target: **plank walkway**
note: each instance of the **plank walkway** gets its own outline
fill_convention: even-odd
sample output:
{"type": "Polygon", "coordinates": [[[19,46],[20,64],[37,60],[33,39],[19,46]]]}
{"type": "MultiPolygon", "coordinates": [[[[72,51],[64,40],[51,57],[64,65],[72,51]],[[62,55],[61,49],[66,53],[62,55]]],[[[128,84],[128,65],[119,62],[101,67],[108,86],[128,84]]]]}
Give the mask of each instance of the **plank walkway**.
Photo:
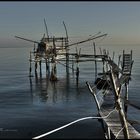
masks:
{"type": "MultiPolygon", "coordinates": [[[[111,113],[109,117],[103,119],[103,121],[110,130],[112,134],[113,134],[115,138],[120,139],[124,139],[123,131],[122,130],[118,136],[118,134],[121,129],[122,129],[122,125],[120,120],[119,113],[116,109],[115,111],[111,113]]],[[[106,115],[113,110],[114,110],[114,97],[110,91],[105,97],[104,100],[103,105],[102,103],[101,108],[100,112],[99,112],[101,117],[105,117],[106,115]]],[[[127,122],[129,134],[130,135],[130,139],[140,139],[140,135],[139,132],[134,129],[132,125],[128,122],[127,122]]]]}

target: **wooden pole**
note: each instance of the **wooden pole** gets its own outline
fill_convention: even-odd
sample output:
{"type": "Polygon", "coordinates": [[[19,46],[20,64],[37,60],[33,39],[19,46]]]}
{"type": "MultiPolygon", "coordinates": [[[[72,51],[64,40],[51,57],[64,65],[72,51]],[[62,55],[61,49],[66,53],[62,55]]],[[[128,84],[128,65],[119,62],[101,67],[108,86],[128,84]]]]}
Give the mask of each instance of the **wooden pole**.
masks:
{"type": "Polygon", "coordinates": [[[76,81],[78,86],[79,78],[79,60],[81,49],[80,47],[79,53],[78,55],[78,51],[76,47],[76,54],[77,52],[76,60],[77,64],[76,73],[76,81]]]}
{"type": "Polygon", "coordinates": [[[41,60],[39,61],[40,71],[40,77],[42,77],[42,69],[41,60]]]}
{"type": "Polygon", "coordinates": [[[113,59],[114,61],[115,52],[113,51],[112,61],[113,59]]]}
{"type": "Polygon", "coordinates": [[[120,64],[121,55],[119,55],[118,60],[118,66],[119,68],[120,64]]]}
{"type": "Polygon", "coordinates": [[[38,68],[37,62],[35,62],[35,73],[37,73],[37,66],[38,68]]]}
{"type": "Polygon", "coordinates": [[[48,62],[47,58],[46,57],[45,61],[46,65],[46,75],[49,69],[48,62]]]}
{"type": "Polygon", "coordinates": [[[99,50],[100,48],[100,53],[102,56],[102,51],[100,47],[99,50]]]}
{"type": "Polygon", "coordinates": [[[134,60],[132,60],[132,51],[131,49],[131,61],[132,61],[131,64],[130,74],[131,74],[132,68],[132,67],[134,60]]]}
{"type": "Polygon", "coordinates": [[[122,126],[123,127],[124,127],[123,131],[124,137],[125,139],[129,139],[129,135],[127,122],[125,116],[122,106],[121,102],[120,95],[118,92],[117,88],[116,87],[114,75],[112,69],[111,70],[110,77],[113,88],[115,95],[116,109],[118,110],[120,119],[122,126]]]}
{"type": "Polygon", "coordinates": [[[108,139],[111,139],[111,136],[110,129],[107,125],[107,129],[108,139]]]}
{"type": "Polygon", "coordinates": [[[123,49],[123,58],[122,67],[122,71],[124,68],[124,55],[125,51],[123,49]]]}
{"type": "Polygon", "coordinates": [[[29,63],[30,61],[29,72],[29,77],[33,76],[31,75],[32,69],[31,60],[32,62],[31,54],[31,50],[30,52],[30,56],[29,63]]]}
{"type": "Polygon", "coordinates": [[[89,83],[87,81],[86,83],[90,91],[94,98],[97,108],[98,112],[100,111],[100,105],[97,98],[95,93],[92,89],[89,83]]]}
{"type": "Polygon", "coordinates": [[[52,69],[50,79],[52,81],[57,81],[56,72],[56,56],[57,56],[56,52],[55,39],[53,36],[53,50],[52,55],[53,53],[52,60],[52,69]]]}
{"type": "Polygon", "coordinates": [[[74,60],[72,55],[72,71],[74,74],[74,60]]]}
{"type": "Polygon", "coordinates": [[[68,69],[69,65],[69,50],[68,43],[69,45],[68,34],[67,29],[65,24],[63,20],[63,23],[66,35],[65,42],[65,44],[66,48],[65,46],[66,52],[66,69],[67,75],[69,72],[69,67],[68,69]]]}
{"type": "Polygon", "coordinates": [[[128,85],[129,84],[125,83],[125,98],[124,109],[126,117],[127,117],[127,113],[128,107],[127,103],[128,101],[128,85]]]}
{"type": "Polygon", "coordinates": [[[97,67],[96,54],[96,49],[95,42],[93,42],[94,50],[95,62],[95,81],[97,78],[97,67]]]}

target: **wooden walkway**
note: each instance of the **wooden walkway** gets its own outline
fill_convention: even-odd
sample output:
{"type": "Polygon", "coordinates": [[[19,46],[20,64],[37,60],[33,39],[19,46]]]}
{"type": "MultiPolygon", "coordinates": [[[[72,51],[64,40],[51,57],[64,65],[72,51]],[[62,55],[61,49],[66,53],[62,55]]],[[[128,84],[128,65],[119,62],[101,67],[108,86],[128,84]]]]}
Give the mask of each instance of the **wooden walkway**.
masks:
{"type": "MultiPolygon", "coordinates": [[[[103,119],[104,124],[108,127],[115,138],[120,139],[124,139],[124,135],[122,130],[121,132],[122,129],[122,126],[121,121],[119,116],[119,112],[116,110],[110,114],[109,117],[103,119]]],[[[113,100],[114,96],[111,94],[113,93],[109,93],[105,96],[103,104],[102,103],[101,108],[99,112],[100,116],[103,117],[107,116],[109,113],[110,112],[114,110],[114,98],[113,100]]],[[[132,125],[129,124],[131,123],[127,122],[129,135],[130,137],[128,138],[133,139],[140,139],[140,135],[139,132],[134,129],[132,125]]]]}
{"type": "MultiPolygon", "coordinates": [[[[128,86],[131,74],[132,66],[133,62],[132,57],[132,50],[130,54],[125,54],[123,50],[123,58],[121,68],[119,66],[119,62],[118,65],[109,57],[109,60],[107,57],[106,61],[108,62],[110,70],[106,71],[108,72],[103,71],[101,80],[103,77],[105,81],[109,83],[109,87],[107,87],[108,91],[103,88],[104,84],[101,84],[101,90],[103,90],[102,93],[104,95],[102,101],[104,102],[100,102],[100,96],[98,99],[98,93],[96,93],[96,90],[94,91],[89,84],[87,84],[89,88],[90,91],[94,97],[97,107],[99,114],[99,115],[102,119],[101,124],[102,122],[103,130],[104,128],[105,137],[109,139],[113,138],[118,139],[140,139],[140,133],[128,122],[127,117],[127,104],[124,102],[128,101],[128,86]],[[126,95],[122,95],[122,89],[121,91],[122,86],[125,86],[125,90],[124,94],[126,95]]],[[[98,84],[99,84],[99,80],[98,82],[94,87],[98,88],[97,87],[98,84]]]]}

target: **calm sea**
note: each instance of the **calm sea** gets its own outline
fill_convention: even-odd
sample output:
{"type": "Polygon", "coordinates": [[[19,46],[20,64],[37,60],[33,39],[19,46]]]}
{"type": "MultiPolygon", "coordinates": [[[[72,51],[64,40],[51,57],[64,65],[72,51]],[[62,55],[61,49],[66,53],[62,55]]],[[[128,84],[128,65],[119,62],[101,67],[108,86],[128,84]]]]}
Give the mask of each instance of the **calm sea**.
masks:
{"type": "MultiPolygon", "coordinates": [[[[5,48],[0,48],[0,138],[31,138],[52,130],[77,119],[84,117],[97,115],[97,111],[95,102],[86,85],[86,81],[89,81],[92,85],[94,81],[94,62],[80,63],[80,72],[79,83],[77,87],[75,72],[74,74],[70,68],[69,75],[66,74],[66,70],[64,66],[59,64],[57,71],[58,81],[55,83],[50,82],[46,77],[45,69],[45,65],[42,66],[42,78],[40,78],[38,71],[38,80],[34,74],[34,68],[32,71],[33,77],[29,79],[29,51],[33,49],[30,47],[26,47],[12,48],[9,47],[5,48]]],[[[66,139],[69,138],[80,138],[89,139],[104,138],[103,132],[100,121],[91,119],[93,120],[85,120],[57,132],[44,138],[62,138],[66,139]]],[[[111,56],[115,50],[115,58],[117,62],[119,54],[122,54],[124,48],[128,53],[132,48],[134,63],[132,73],[132,79],[129,86],[129,99],[138,106],[140,106],[140,64],[140,46],[128,46],[99,46],[103,49],[109,49],[111,56]]],[[[130,106],[129,105],[128,111],[128,115],[130,119],[136,120],[140,120],[140,111],[130,106]]],[[[135,128],[140,132],[140,126],[135,124],[135,128]]],[[[82,53],[91,51],[83,49],[82,53]]],[[[96,50],[99,50],[98,45],[96,50]]]]}

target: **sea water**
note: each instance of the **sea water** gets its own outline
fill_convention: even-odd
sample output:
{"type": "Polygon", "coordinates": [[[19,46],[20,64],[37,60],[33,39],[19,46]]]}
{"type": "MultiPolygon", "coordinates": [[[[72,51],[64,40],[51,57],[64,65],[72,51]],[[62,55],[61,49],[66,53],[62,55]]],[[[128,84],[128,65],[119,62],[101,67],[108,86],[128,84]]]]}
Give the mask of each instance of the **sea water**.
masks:
{"type": "MultiPolygon", "coordinates": [[[[57,64],[57,72],[58,82],[51,82],[46,74],[45,64],[42,64],[42,76],[41,78],[38,70],[38,77],[35,77],[34,68],[34,64],[32,64],[32,73],[33,77],[29,77],[29,51],[34,48],[28,47],[22,47],[16,48],[6,46],[8,47],[1,47],[0,50],[0,138],[32,138],[57,128],[70,122],[83,117],[93,116],[97,116],[98,113],[95,102],[87,87],[86,82],[87,81],[93,85],[95,78],[94,62],[85,62],[79,63],[80,73],[79,78],[79,82],[77,85],[75,72],[69,69],[69,74],[66,73],[66,69],[63,65],[57,64]]],[[[90,119],[79,122],[59,131],[49,135],[44,138],[51,138],[49,139],[64,138],[64,139],[71,138],[85,138],[89,139],[104,138],[104,134],[101,125],[99,121],[95,119],[90,119]]],[[[106,49],[110,50],[110,55],[112,56],[114,50],[115,53],[115,59],[117,63],[119,54],[122,54],[124,48],[129,54],[131,49],[133,50],[133,56],[134,62],[132,72],[132,78],[129,85],[129,100],[136,104],[138,107],[140,104],[140,73],[139,75],[140,67],[140,46],[129,46],[126,45],[122,46],[101,46],[102,49],[106,49]]],[[[128,115],[130,119],[136,120],[140,120],[139,110],[138,110],[133,107],[129,106],[128,109],[128,115]]],[[[83,49],[81,53],[92,52],[87,48],[83,49]]],[[[139,125],[135,125],[135,127],[139,132],[140,128],[139,125]]],[[[99,63],[98,70],[103,70],[99,63]]],[[[99,50],[98,45],[96,50],[99,50]]]]}

